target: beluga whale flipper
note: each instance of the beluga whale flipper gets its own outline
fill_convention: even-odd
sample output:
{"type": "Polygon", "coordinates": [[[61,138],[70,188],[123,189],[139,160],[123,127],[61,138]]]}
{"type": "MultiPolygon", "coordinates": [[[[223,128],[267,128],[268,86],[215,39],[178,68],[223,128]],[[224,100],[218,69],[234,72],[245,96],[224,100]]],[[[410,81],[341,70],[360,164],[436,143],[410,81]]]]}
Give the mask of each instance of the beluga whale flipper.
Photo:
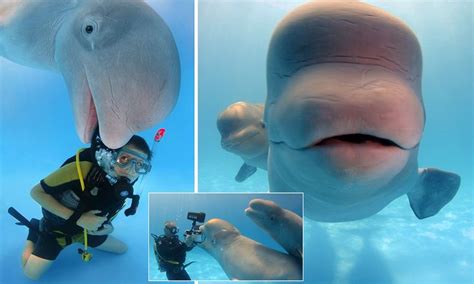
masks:
{"type": "Polygon", "coordinates": [[[266,131],[263,122],[263,114],[264,110],[262,104],[253,104],[245,102],[237,102],[227,107],[224,111],[219,114],[217,121],[217,126],[221,136],[221,144],[222,148],[241,157],[244,161],[235,178],[235,181],[242,182],[255,173],[258,168],[267,170],[268,147],[268,143],[266,131]]]}
{"type": "Polygon", "coordinates": [[[407,194],[414,213],[420,219],[433,216],[454,197],[460,185],[460,177],[456,174],[436,169],[419,169],[417,158],[425,120],[425,114],[421,89],[422,63],[421,49],[414,33],[399,19],[380,9],[365,3],[353,1],[342,2],[314,1],[298,7],[284,18],[274,31],[269,47],[267,59],[267,94],[264,118],[269,141],[268,166],[270,191],[301,191],[305,193],[305,216],[318,221],[341,222],[366,218],[378,212],[398,197],[407,194]]]}
{"type": "Polygon", "coordinates": [[[50,0],[48,1],[3,1],[0,5],[0,55],[16,63],[31,67],[51,70],[61,73],[66,82],[73,107],[77,134],[83,142],[89,143],[95,127],[99,126],[102,140],[109,148],[118,148],[124,145],[134,133],[151,127],[166,117],[171,111],[176,103],[179,92],[180,76],[180,66],[177,48],[170,30],[161,18],[152,8],[142,1],[116,0],[50,0]]]}

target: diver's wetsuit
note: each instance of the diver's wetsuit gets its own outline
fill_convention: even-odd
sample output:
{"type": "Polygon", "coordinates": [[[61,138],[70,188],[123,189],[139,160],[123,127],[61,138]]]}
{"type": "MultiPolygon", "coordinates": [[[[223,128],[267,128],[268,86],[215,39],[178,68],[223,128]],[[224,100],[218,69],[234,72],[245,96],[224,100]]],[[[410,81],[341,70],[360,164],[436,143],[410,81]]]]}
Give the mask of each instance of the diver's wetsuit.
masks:
{"type": "Polygon", "coordinates": [[[155,239],[155,254],[160,270],[165,270],[168,280],[190,280],[190,276],[188,274],[185,269],[184,263],[186,258],[186,252],[191,250],[194,247],[189,247],[184,243],[180,241],[177,235],[167,236],[161,235],[155,239]]]}
{"type": "MultiPolygon", "coordinates": [[[[83,193],[80,183],[74,156],[65,161],[61,167],[41,181],[41,186],[45,192],[49,194],[64,206],[78,213],[78,216],[90,210],[98,210],[102,211],[102,215],[108,214],[107,223],[118,213],[125,203],[125,199],[119,199],[114,195],[111,184],[105,179],[105,174],[101,168],[96,164],[92,149],[88,148],[79,154],[80,166],[85,184],[85,190],[83,193]]],[[[28,238],[35,243],[32,254],[44,259],[55,260],[63,248],[74,242],[83,242],[83,228],[79,227],[75,222],[70,222],[42,208],[43,217],[40,222],[35,224],[41,233],[38,237],[28,238]]],[[[107,239],[107,235],[88,235],[88,246],[93,247],[101,245],[107,239]]]]}

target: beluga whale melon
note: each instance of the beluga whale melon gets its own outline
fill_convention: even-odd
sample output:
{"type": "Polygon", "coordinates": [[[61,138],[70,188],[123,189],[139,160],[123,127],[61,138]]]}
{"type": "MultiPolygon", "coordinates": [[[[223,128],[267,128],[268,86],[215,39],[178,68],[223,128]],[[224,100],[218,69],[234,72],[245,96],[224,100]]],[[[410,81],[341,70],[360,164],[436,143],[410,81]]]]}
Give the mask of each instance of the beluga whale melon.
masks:
{"type": "Polygon", "coordinates": [[[417,158],[425,121],[425,112],[421,88],[422,70],[422,58],[421,49],[415,34],[401,20],[374,6],[356,1],[315,1],[300,6],[286,16],[274,30],[267,55],[267,94],[264,118],[269,141],[268,168],[270,190],[304,192],[305,202],[305,215],[313,220],[329,222],[340,222],[362,219],[377,213],[395,199],[407,194],[412,209],[416,216],[421,219],[435,215],[454,197],[460,185],[460,177],[456,174],[433,168],[419,168],[417,158]]]}

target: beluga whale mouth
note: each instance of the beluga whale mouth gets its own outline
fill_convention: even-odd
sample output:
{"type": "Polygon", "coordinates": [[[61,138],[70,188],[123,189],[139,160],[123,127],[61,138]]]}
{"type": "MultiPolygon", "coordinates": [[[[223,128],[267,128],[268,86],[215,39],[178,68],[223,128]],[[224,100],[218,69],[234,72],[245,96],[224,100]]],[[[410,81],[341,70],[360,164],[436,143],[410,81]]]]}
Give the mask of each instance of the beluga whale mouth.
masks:
{"type": "MultiPolygon", "coordinates": [[[[84,96],[86,104],[84,107],[85,111],[84,113],[84,117],[79,117],[75,119],[84,121],[83,127],[82,131],[78,129],[82,134],[80,137],[83,137],[83,140],[90,141],[92,137],[94,131],[98,125],[98,121],[97,112],[93,97],[91,92],[90,87],[87,82],[86,94],[84,96]]],[[[80,108],[80,106],[72,106],[75,108],[80,108]]],[[[78,124],[81,125],[81,123],[78,124]]]]}
{"type": "Polygon", "coordinates": [[[341,143],[368,145],[378,146],[393,147],[397,147],[401,149],[406,150],[406,149],[402,147],[393,141],[388,139],[382,138],[376,136],[364,134],[356,133],[354,134],[350,134],[334,136],[322,139],[313,145],[313,147],[324,146],[328,146],[341,143]]]}

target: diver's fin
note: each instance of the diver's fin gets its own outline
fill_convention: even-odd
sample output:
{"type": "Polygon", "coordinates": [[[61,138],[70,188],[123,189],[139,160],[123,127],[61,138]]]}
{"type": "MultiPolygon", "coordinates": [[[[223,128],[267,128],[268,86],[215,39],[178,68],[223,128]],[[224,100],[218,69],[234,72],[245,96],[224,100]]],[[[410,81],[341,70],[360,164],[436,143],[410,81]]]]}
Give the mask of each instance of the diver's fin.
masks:
{"type": "Polygon", "coordinates": [[[447,203],[451,201],[459,189],[460,183],[460,177],[456,174],[432,168],[421,168],[418,170],[419,174],[418,182],[413,190],[407,193],[412,210],[419,219],[422,219],[433,216],[439,212],[447,203]]]}
{"type": "Polygon", "coordinates": [[[190,265],[196,262],[197,261],[192,261],[188,263],[184,265],[183,264],[183,268],[185,268],[190,265]]]}
{"type": "Polygon", "coordinates": [[[235,177],[235,180],[238,182],[242,182],[252,175],[257,171],[257,168],[253,166],[247,165],[249,164],[244,163],[241,167],[239,171],[235,177]]]}

